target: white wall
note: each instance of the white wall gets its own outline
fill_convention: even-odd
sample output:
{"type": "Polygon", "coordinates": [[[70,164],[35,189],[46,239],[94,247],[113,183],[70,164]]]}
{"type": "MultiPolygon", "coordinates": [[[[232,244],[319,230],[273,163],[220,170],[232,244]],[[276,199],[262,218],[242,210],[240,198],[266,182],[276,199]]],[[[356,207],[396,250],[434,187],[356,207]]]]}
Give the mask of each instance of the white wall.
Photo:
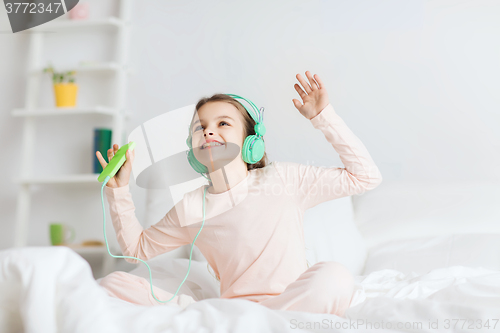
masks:
{"type": "MultiPolygon", "coordinates": [[[[268,1],[185,1],[137,0],[135,4],[131,58],[135,73],[130,79],[128,101],[133,117],[127,126],[129,131],[159,114],[196,102],[199,98],[216,93],[234,93],[250,99],[260,107],[265,106],[266,144],[269,160],[291,161],[322,166],[342,165],[337,153],[318,131],[295,108],[291,100],[299,97],[292,85],[297,82],[295,75],[309,70],[320,75],[327,87],[331,102],[337,112],[367,147],[381,171],[385,183],[421,181],[434,182],[477,181],[500,182],[500,112],[500,40],[500,2],[493,0],[442,0],[422,1],[418,0],[268,1]]],[[[24,73],[28,49],[28,34],[10,32],[6,12],[0,9],[0,139],[2,143],[0,190],[0,248],[7,248],[13,245],[17,187],[12,181],[17,175],[21,156],[23,121],[10,115],[11,109],[23,107],[26,84],[24,73]]],[[[35,186],[29,240],[29,245],[49,245],[47,222],[55,220],[64,221],[78,228],[78,241],[89,238],[102,238],[102,215],[99,184],[82,188],[35,186]]],[[[36,175],[57,173],[92,172],[92,126],[106,125],[106,118],[79,117],[71,120],[44,119],[37,130],[36,175]]],[[[105,37],[84,35],[71,41],[61,35],[51,34],[46,57],[68,65],[87,58],[109,60],[112,56],[105,37]]],[[[84,75],[77,77],[81,85],[80,105],[89,105],[97,101],[106,101],[106,78],[94,79],[84,75]]],[[[90,0],[92,19],[116,13],[116,1],[90,0]]],[[[132,192],[139,220],[144,214],[145,190],[132,185],[132,192]]],[[[53,102],[48,76],[42,87],[41,105],[48,106],[53,102]]],[[[108,240],[116,244],[112,229],[108,227],[108,240]]]]}

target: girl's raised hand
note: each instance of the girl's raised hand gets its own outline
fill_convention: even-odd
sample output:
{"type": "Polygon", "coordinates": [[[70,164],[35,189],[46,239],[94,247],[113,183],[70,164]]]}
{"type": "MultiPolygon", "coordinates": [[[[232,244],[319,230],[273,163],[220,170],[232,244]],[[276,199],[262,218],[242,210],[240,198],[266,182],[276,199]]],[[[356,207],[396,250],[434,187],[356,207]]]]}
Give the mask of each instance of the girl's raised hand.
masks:
{"type": "Polygon", "coordinates": [[[315,73],[314,78],[308,70],[305,73],[310,83],[306,82],[300,74],[297,74],[297,78],[304,88],[305,92],[298,84],[293,85],[302,99],[303,106],[298,99],[293,99],[293,103],[302,115],[308,119],[311,119],[320,113],[329,103],[328,95],[325,87],[319,76],[315,73]]]}

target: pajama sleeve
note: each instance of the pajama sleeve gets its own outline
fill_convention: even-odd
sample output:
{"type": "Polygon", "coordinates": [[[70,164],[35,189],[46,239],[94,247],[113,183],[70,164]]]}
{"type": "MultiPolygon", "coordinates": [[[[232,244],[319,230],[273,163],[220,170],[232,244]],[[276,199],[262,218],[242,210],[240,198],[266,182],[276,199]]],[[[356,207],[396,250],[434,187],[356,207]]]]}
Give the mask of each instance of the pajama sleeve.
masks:
{"type": "Polygon", "coordinates": [[[287,194],[293,197],[304,210],[311,208],[323,202],[356,194],[360,194],[373,189],[381,183],[382,177],[379,170],[375,164],[363,143],[354,134],[335,111],[332,105],[328,104],[319,114],[309,120],[315,128],[321,130],[327,140],[339,155],[345,167],[334,167],[328,168],[289,162],[273,162],[279,175],[287,187],[287,194]]]}
{"type": "MultiPolygon", "coordinates": [[[[146,229],[141,226],[135,215],[135,208],[128,185],[116,188],[112,188],[105,186],[105,191],[109,205],[112,222],[114,228],[117,236],[117,240],[124,256],[132,256],[146,261],[160,254],[171,251],[181,246],[191,243],[190,237],[186,229],[180,226],[175,206],[158,222],[146,229]]],[[[132,263],[139,263],[139,261],[134,259],[126,258],[126,261],[132,263]]]]}

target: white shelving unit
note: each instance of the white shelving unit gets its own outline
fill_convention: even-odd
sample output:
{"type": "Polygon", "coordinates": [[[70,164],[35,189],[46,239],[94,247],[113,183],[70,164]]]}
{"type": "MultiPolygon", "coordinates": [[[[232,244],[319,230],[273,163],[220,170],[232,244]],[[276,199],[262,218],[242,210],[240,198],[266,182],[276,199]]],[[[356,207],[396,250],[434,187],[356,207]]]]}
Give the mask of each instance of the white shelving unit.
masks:
{"type": "MultiPolygon", "coordinates": [[[[12,116],[24,118],[24,124],[22,154],[22,161],[20,175],[15,181],[20,187],[18,195],[14,247],[27,246],[31,203],[31,186],[42,184],[48,186],[58,184],[67,184],[75,187],[93,183],[98,189],[101,185],[97,180],[97,174],[52,175],[33,177],[36,121],[41,117],[65,117],[69,119],[74,115],[98,115],[112,117],[112,142],[121,146],[126,143],[126,134],[124,130],[124,122],[130,116],[125,109],[127,75],[129,71],[128,62],[130,27],[132,0],[119,0],[119,17],[91,20],[56,20],[30,29],[29,54],[27,70],[27,88],[25,98],[25,108],[12,110],[12,116]],[[103,106],[64,108],[42,108],[38,106],[40,82],[43,74],[43,58],[44,32],[55,32],[67,34],[70,39],[74,31],[95,31],[112,32],[116,37],[115,51],[116,59],[112,62],[79,64],[69,68],[56,67],[58,71],[76,70],[77,72],[99,73],[104,72],[114,76],[114,83],[116,87],[112,107],[103,106]]],[[[90,254],[103,254],[102,276],[114,271],[116,259],[108,255],[106,246],[100,247],[80,247],[76,245],[69,245],[74,251],[83,256],[90,254]]],[[[112,253],[116,252],[109,247],[112,253]]]]}

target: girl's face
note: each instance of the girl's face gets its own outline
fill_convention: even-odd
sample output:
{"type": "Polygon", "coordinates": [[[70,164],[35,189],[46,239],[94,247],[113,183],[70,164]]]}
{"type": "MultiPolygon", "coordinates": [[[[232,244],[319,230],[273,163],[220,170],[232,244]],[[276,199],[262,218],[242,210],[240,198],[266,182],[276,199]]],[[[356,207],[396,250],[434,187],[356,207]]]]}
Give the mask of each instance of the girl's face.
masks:
{"type": "Polygon", "coordinates": [[[191,128],[192,138],[192,146],[196,157],[203,163],[203,154],[209,151],[205,149],[195,149],[200,147],[208,140],[215,140],[223,144],[225,147],[213,147],[212,153],[220,152],[222,148],[231,148],[225,150],[227,154],[230,150],[234,154],[233,159],[237,155],[236,151],[240,152],[244,141],[242,116],[239,110],[231,104],[226,102],[216,101],[218,102],[209,102],[203,105],[195,114],[191,128]]]}

